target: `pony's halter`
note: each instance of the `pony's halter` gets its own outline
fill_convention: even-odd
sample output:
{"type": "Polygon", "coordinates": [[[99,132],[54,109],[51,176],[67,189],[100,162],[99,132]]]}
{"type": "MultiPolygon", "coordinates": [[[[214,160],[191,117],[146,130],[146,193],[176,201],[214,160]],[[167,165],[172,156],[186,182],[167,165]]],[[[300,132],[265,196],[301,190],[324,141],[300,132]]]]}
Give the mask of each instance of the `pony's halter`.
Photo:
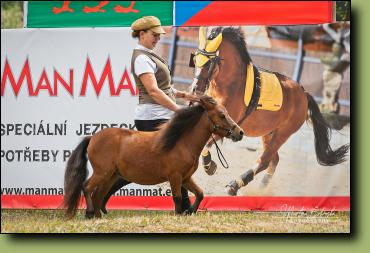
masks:
{"type": "Polygon", "coordinates": [[[216,131],[220,130],[225,131],[226,134],[225,137],[229,137],[233,132],[232,130],[236,127],[234,126],[231,128],[226,128],[222,127],[219,125],[213,122],[213,120],[208,116],[210,115],[207,115],[212,125],[212,128],[211,133],[216,134],[216,131]]]}

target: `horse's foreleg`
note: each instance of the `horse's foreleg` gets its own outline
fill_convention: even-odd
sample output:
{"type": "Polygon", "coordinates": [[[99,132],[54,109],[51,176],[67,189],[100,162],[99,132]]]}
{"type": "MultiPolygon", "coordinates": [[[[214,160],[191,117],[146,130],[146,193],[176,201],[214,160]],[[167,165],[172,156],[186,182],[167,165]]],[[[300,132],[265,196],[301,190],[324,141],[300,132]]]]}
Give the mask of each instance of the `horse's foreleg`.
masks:
{"type": "Polygon", "coordinates": [[[176,174],[170,176],[169,180],[171,188],[173,199],[175,206],[175,211],[177,214],[181,214],[182,212],[182,195],[181,191],[182,181],[182,177],[180,174],[176,174]]]}
{"type": "MultiPolygon", "coordinates": [[[[211,154],[209,151],[210,148],[214,143],[213,139],[210,139],[204,148],[202,152],[202,161],[205,172],[209,175],[213,175],[216,171],[217,167],[217,165],[212,159],[211,154]]],[[[216,141],[220,139],[219,138],[217,135],[215,138],[216,141]]]]}
{"type": "Polygon", "coordinates": [[[210,153],[208,148],[206,147],[205,146],[202,152],[202,156],[201,154],[203,166],[206,173],[211,176],[212,175],[216,172],[217,166],[217,164],[212,160],[211,153],[210,153]]]}
{"type": "Polygon", "coordinates": [[[182,184],[190,191],[194,194],[195,194],[196,198],[194,204],[191,206],[186,210],[185,210],[184,214],[189,214],[196,213],[196,212],[198,209],[200,204],[203,199],[204,196],[203,191],[194,181],[191,177],[182,184]]]}

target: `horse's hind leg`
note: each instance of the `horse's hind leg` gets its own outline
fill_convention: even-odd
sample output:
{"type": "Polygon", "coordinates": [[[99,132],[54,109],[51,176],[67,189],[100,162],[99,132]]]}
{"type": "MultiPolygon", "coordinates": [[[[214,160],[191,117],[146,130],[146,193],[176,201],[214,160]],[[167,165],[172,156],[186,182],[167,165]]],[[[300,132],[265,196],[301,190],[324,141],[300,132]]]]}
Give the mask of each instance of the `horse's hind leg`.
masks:
{"type": "MultiPolygon", "coordinates": [[[[260,185],[260,188],[264,188],[268,185],[271,180],[276,168],[279,161],[279,156],[277,151],[272,157],[272,158],[267,169],[266,173],[263,178],[260,185]]],[[[264,150],[266,150],[270,144],[272,138],[273,132],[267,135],[263,136],[262,137],[262,138],[264,150]]]]}
{"type": "Polygon", "coordinates": [[[198,209],[200,204],[203,199],[204,196],[203,191],[194,181],[191,177],[182,184],[190,191],[195,194],[196,198],[194,204],[184,211],[184,214],[189,214],[196,213],[196,212],[198,209]]]}
{"type": "Polygon", "coordinates": [[[233,180],[226,186],[227,188],[226,190],[229,195],[235,196],[240,188],[246,185],[253,180],[255,175],[264,170],[268,168],[269,164],[276,155],[278,150],[281,146],[289,137],[292,133],[292,131],[284,131],[284,129],[277,129],[272,135],[270,140],[269,145],[264,145],[264,152],[260,157],[255,167],[242,174],[238,180],[233,180]]]}
{"type": "Polygon", "coordinates": [[[260,184],[260,188],[262,188],[262,189],[268,186],[271,181],[272,178],[276,169],[277,165],[279,161],[279,156],[277,151],[276,154],[275,154],[270,162],[265,174],[260,184]]]}

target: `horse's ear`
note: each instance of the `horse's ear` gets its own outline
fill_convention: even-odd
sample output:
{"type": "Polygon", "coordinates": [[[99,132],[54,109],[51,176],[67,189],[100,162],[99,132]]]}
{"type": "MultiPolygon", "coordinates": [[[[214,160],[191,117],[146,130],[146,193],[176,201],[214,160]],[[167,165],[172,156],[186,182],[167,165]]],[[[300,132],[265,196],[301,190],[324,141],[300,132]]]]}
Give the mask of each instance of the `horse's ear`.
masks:
{"type": "Polygon", "coordinates": [[[204,27],[200,27],[199,30],[199,35],[198,40],[199,38],[199,43],[198,48],[202,50],[204,50],[205,49],[207,40],[206,35],[206,28],[204,27]]]}
{"type": "Polygon", "coordinates": [[[217,37],[207,43],[206,47],[206,51],[209,52],[213,52],[217,51],[222,41],[223,37],[222,38],[222,33],[220,33],[217,37]]]}

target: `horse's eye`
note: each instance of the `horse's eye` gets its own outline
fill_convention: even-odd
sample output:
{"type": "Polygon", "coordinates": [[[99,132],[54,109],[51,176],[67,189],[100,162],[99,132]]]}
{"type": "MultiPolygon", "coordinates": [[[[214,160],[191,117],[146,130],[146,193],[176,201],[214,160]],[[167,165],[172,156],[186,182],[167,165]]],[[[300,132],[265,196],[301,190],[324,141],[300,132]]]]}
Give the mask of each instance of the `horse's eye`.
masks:
{"type": "Polygon", "coordinates": [[[221,113],[223,114],[220,114],[220,118],[225,119],[225,114],[221,113]]]}

